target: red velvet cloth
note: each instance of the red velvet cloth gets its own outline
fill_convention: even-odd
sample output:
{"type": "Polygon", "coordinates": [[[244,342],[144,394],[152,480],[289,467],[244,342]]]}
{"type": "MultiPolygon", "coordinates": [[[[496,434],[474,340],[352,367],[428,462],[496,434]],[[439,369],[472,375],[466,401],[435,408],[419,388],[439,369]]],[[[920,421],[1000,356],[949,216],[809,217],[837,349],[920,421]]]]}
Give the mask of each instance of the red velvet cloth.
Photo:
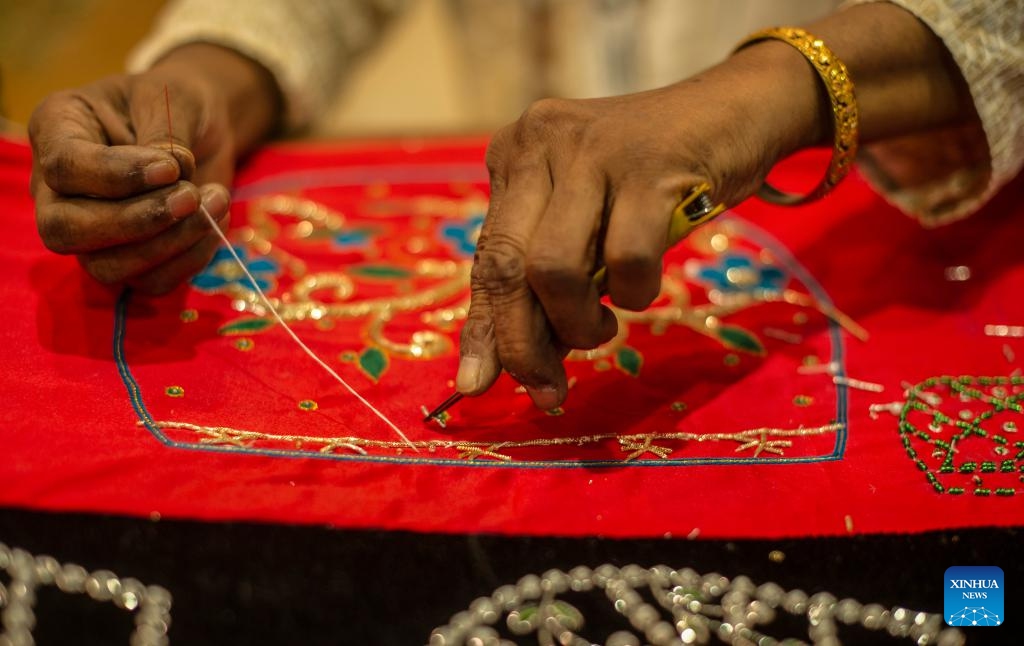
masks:
{"type": "MultiPolygon", "coordinates": [[[[604,357],[577,357],[566,365],[574,386],[561,414],[538,412],[506,376],[485,396],[458,404],[445,428],[421,423],[420,405],[431,407],[451,393],[467,270],[486,199],[480,140],[272,146],[250,160],[239,175],[231,237],[254,273],[280,301],[297,333],[419,446],[415,452],[304,355],[247,297],[245,279],[221,256],[199,278],[165,298],[150,298],[104,289],[86,278],[73,259],[47,253],[36,235],[29,192],[30,151],[22,143],[0,143],[0,201],[3,237],[3,415],[0,505],[202,519],[243,519],[429,531],[622,536],[779,537],[1023,524],[1024,417],[1018,404],[1024,318],[1024,208],[1019,180],[968,221],[930,231],[888,206],[854,175],[822,202],[792,211],[750,200],[685,241],[668,255],[663,295],[647,315],[622,317],[623,335],[604,357]],[[841,328],[830,302],[871,334],[859,341],[841,328]],[[883,393],[847,387],[844,377],[879,385],[883,393]],[[820,369],[831,360],[840,384],[820,369]]],[[[821,153],[792,160],[778,172],[785,185],[811,185],[825,166],[821,153]]]]}

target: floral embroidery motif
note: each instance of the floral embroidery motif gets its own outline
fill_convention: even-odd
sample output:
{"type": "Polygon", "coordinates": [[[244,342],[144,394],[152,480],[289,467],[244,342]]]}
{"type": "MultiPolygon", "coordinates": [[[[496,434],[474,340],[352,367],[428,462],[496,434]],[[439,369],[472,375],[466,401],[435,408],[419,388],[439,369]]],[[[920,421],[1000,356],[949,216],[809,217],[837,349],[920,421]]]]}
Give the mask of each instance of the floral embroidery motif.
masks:
{"type": "Polygon", "coordinates": [[[374,241],[374,230],[369,228],[355,228],[353,229],[346,229],[334,234],[332,240],[334,246],[344,250],[358,250],[370,247],[374,241]]]}
{"type": "MultiPolygon", "coordinates": [[[[382,354],[359,368],[370,381],[377,383],[392,356],[407,359],[431,359],[454,352],[454,344],[449,335],[466,316],[467,301],[450,302],[468,290],[470,262],[484,218],[478,202],[472,200],[458,207],[457,200],[417,198],[411,202],[423,229],[425,213],[442,214],[445,218],[435,225],[440,244],[418,240],[463,260],[416,259],[384,239],[372,239],[380,227],[352,224],[339,212],[307,199],[273,196],[255,201],[250,208],[250,227],[240,232],[247,245],[262,255],[251,260],[244,247],[238,251],[264,289],[283,268],[283,291],[271,298],[286,322],[310,320],[320,323],[356,318],[365,320],[367,351],[382,354]],[[349,262],[333,271],[310,273],[304,261],[276,244],[276,238],[287,234],[305,244],[340,244],[364,255],[364,261],[349,262]],[[386,328],[394,318],[417,313],[426,328],[413,332],[408,340],[391,339],[386,328]],[[363,282],[392,288],[393,295],[363,297],[363,282]],[[389,263],[377,262],[378,245],[389,254],[389,263]],[[292,225],[282,224],[281,218],[299,221],[292,225]]],[[[697,238],[725,239],[728,244],[706,245],[711,256],[704,260],[692,259],[685,264],[683,274],[697,285],[709,285],[709,304],[691,305],[691,291],[695,288],[678,274],[665,274],[661,297],[645,312],[615,311],[620,323],[620,334],[599,349],[571,352],[568,360],[590,362],[598,370],[612,363],[624,373],[639,377],[644,357],[627,344],[631,326],[648,326],[654,334],[663,334],[672,326],[684,326],[718,342],[727,349],[762,357],[767,349],[755,332],[725,321],[726,317],[765,302],[782,301],[801,308],[815,308],[862,338],[862,330],[838,311],[795,289],[785,289],[789,278],[779,267],[752,259],[753,250],[743,250],[743,231],[733,223],[719,221],[700,229],[697,238]]],[[[225,250],[221,250],[205,272],[192,281],[197,288],[229,295],[241,317],[221,325],[222,335],[252,335],[275,326],[237,266],[232,265],[225,250]]],[[[728,353],[723,360],[728,367],[739,363],[739,357],[728,353]]],[[[703,249],[699,239],[693,247],[703,249]]]]}
{"type": "MultiPolygon", "coordinates": [[[[392,198],[383,211],[368,210],[356,220],[314,201],[287,196],[273,196],[249,202],[249,224],[232,231],[233,241],[283,319],[327,340],[332,329],[343,344],[331,353],[334,362],[346,363],[373,384],[387,380],[396,362],[452,358],[459,327],[467,315],[470,264],[483,219],[477,203],[472,210],[457,200],[392,198]],[[395,225],[379,222],[384,217],[407,218],[412,238],[386,235],[395,225]],[[344,248],[345,257],[335,263],[328,254],[344,248]]],[[[763,303],[782,302],[800,310],[816,311],[850,329],[856,326],[830,305],[820,288],[790,281],[782,269],[761,258],[780,257],[783,268],[796,266],[775,246],[768,256],[764,242],[740,219],[724,218],[701,229],[685,243],[694,261],[669,263],[658,299],[643,313],[614,309],[619,320],[618,335],[600,348],[572,352],[567,360],[584,364],[571,369],[585,380],[587,365],[596,374],[614,368],[632,378],[643,379],[645,371],[661,369],[653,358],[648,366],[639,346],[646,334],[658,336],[694,332],[720,344],[725,364],[752,369],[769,350],[753,331],[731,322],[733,316],[763,303]],[[714,300],[714,277],[733,282],[729,300],[714,300]],[[699,241],[706,234],[729,243],[705,249],[699,241]],[[695,261],[715,271],[698,276],[689,272],[695,261]]],[[[585,448],[593,463],[714,461],[726,464],[750,461],[802,461],[818,459],[833,443],[822,436],[845,434],[844,420],[817,415],[804,427],[789,429],[763,428],[718,433],[674,432],[684,404],[666,410],[666,427],[654,423],[643,429],[629,426],[601,435],[542,438],[426,438],[415,442],[417,449],[443,460],[494,461],[505,463],[558,464],[565,460],[557,454],[585,448]]],[[[166,432],[188,443],[274,452],[280,450],[404,460],[435,459],[408,453],[408,445],[363,437],[326,437],[307,431],[295,436],[148,418],[144,423],[154,433],[166,432]]],[[[222,249],[193,285],[213,297],[201,309],[219,310],[213,299],[225,299],[218,308],[233,313],[216,328],[231,351],[254,348],[253,338],[276,325],[237,266],[222,266],[229,256],[222,249]]],[[[299,405],[299,410],[317,410],[310,399],[299,405]]],[[[575,415],[571,406],[550,414],[575,415]]],[[[256,361],[269,355],[260,348],[256,361]]]]}
{"type": "MultiPolygon", "coordinates": [[[[202,291],[218,291],[233,287],[248,288],[249,284],[248,279],[240,269],[226,249],[219,248],[205,270],[191,280],[193,286],[202,291]]],[[[235,246],[235,250],[255,279],[258,286],[265,291],[270,291],[279,272],[278,264],[268,258],[250,258],[247,250],[241,246],[235,246]]]]}
{"type": "Polygon", "coordinates": [[[478,214],[464,220],[447,222],[440,227],[440,237],[450,245],[457,254],[466,257],[473,257],[484,219],[484,215],[478,214]]]}
{"type": "Polygon", "coordinates": [[[772,265],[754,260],[745,254],[737,253],[726,253],[711,263],[703,263],[699,261],[687,262],[686,269],[688,276],[701,283],[726,294],[740,293],[781,292],[786,286],[789,277],[780,269],[772,265]]]}

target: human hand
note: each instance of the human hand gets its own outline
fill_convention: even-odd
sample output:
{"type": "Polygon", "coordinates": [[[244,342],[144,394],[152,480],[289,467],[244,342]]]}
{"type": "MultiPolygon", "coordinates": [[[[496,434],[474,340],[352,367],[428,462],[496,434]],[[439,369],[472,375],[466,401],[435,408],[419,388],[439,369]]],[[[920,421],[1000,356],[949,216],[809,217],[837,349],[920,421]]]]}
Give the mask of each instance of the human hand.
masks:
{"type": "Polygon", "coordinates": [[[29,132],[34,154],[31,188],[36,201],[37,226],[45,245],[58,253],[75,254],[88,272],[104,283],[126,283],[149,293],[165,293],[206,265],[219,241],[198,209],[201,202],[222,228],[228,226],[229,186],[237,159],[268,135],[280,118],[283,100],[270,72],[236,51],[199,42],[172,50],[146,73],[130,76],[112,76],[81,88],[55,93],[43,101],[31,118],[29,132]]]}
{"type": "Polygon", "coordinates": [[[49,95],[35,111],[28,126],[33,150],[32,192],[36,200],[37,227],[46,246],[57,253],[75,254],[88,273],[105,284],[128,283],[146,292],[164,293],[203,268],[214,252],[219,241],[198,209],[201,202],[221,225],[227,225],[229,197],[225,186],[231,183],[234,161],[224,100],[200,80],[162,71],[154,71],[139,75],[109,77],[83,87],[49,95]],[[165,86],[171,103],[165,102],[165,86]],[[172,132],[168,130],[169,109],[172,132]]]}
{"type": "Polygon", "coordinates": [[[461,342],[457,389],[464,394],[475,395],[487,390],[503,369],[526,388],[538,408],[551,409],[561,404],[568,390],[562,360],[569,349],[591,349],[613,338],[618,325],[592,278],[599,265],[607,266],[607,293],[613,305],[630,310],[644,310],[657,296],[672,211],[692,187],[708,181],[714,203],[735,204],[754,192],[780,156],[820,136],[818,94],[810,68],[798,57],[777,48],[759,48],[758,61],[743,51],[722,66],[692,80],[646,93],[595,100],[543,100],[532,105],[517,122],[498,132],[487,151],[487,163],[491,178],[491,202],[477,246],[472,275],[472,299],[461,342]],[[796,87],[782,87],[777,78],[765,84],[764,58],[778,55],[797,77],[796,87]]]}

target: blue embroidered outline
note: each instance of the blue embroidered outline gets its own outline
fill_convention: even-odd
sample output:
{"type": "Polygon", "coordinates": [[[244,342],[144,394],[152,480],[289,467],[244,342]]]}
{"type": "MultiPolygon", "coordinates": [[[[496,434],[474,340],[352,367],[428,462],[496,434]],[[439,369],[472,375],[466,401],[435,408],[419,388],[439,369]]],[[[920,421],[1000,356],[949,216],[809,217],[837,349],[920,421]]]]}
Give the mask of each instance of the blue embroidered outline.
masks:
{"type": "MultiPolygon", "coordinates": [[[[113,354],[119,375],[127,390],[131,405],[145,428],[161,443],[171,448],[220,453],[257,455],[267,457],[298,458],[419,465],[489,468],[526,468],[677,467],[712,465],[757,465],[817,463],[841,460],[845,452],[848,430],[848,386],[835,383],[836,401],[836,441],[830,454],[820,456],[735,458],[725,457],[639,459],[630,461],[618,460],[591,460],[525,461],[507,462],[487,460],[483,461],[448,458],[413,458],[393,456],[350,455],[263,448],[207,445],[171,440],[156,424],[146,406],[140,388],[127,363],[124,345],[127,320],[127,307],[131,300],[131,288],[125,288],[119,297],[115,309],[113,341],[113,354]]],[[[818,301],[827,306],[833,305],[825,290],[783,245],[767,232],[733,213],[727,213],[718,218],[736,223],[750,239],[774,253],[785,268],[798,278],[818,301]]],[[[838,368],[834,376],[845,377],[845,354],[840,325],[829,319],[829,332],[832,343],[831,360],[838,368]]]]}

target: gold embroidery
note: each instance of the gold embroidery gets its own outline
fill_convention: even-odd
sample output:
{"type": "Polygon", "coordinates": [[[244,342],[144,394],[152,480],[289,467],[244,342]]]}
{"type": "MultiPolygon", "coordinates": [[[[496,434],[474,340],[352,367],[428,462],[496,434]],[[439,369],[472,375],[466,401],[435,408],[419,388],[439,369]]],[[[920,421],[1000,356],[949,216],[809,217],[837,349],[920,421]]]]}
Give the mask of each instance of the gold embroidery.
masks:
{"type": "MultiPolygon", "coordinates": [[[[625,454],[621,461],[633,461],[647,452],[665,460],[674,450],[655,442],[734,442],[739,444],[735,452],[753,450],[753,458],[764,452],[784,456],[783,448],[792,447],[794,438],[818,436],[834,433],[842,428],[841,424],[833,423],[821,426],[792,429],[766,428],[750,429],[736,432],[708,433],[676,432],[633,434],[618,434],[612,433],[496,442],[437,439],[431,440],[415,440],[411,443],[418,449],[424,449],[431,453],[442,451],[453,452],[458,459],[471,460],[484,457],[507,462],[525,462],[512,458],[510,450],[544,447],[571,446],[582,447],[615,440],[625,454]]],[[[153,425],[160,429],[188,431],[200,436],[199,442],[205,444],[244,447],[249,448],[258,443],[293,446],[300,450],[314,451],[329,454],[342,447],[364,455],[370,450],[397,452],[410,445],[400,441],[380,440],[352,436],[336,437],[323,437],[292,434],[274,434],[226,427],[204,426],[178,421],[154,421],[153,425]]]]}
{"type": "MultiPolygon", "coordinates": [[[[405,359],[428,359],[449,354],[455,348],[448,335],[467,316],[468,300],[431,310],[443,302],[468,291],[471,261],[418,260],[410,271],[397,268],[379,276],[394,283],[394,295],[360,299],[353,273],[358,267],[307,275],[305,262],[270,243],[282,235],[295,239],[328,239],[343,232],[347,220],[343,214],[306,198],[278,195],[255,200],[249,208],[250,227],[242,230],[242,239],[259,253],[271,256],[296,279],[291,288],[271,300],[286,321],[326,321],[367,318],[366,334],[373,345],[405,359]],[[389,339],[386,324],[399,314],[420,311],[420,321],[429,328],[413,332],[407,340],[389,339]],[[407,280],[399,274],[408,271],[407,280]]],[[[796,290],[744,289],[728,294],[712,288],[708,293],[711,303],[691,306],[688,286],[678,277],[687,273],[681,268],[671,268],[664,278],[658,304],[640,313],[613,309],[620,322],[618,334],[609,342],[594,350],[570,352],[568,360],[595,362],[595,369],[605,369],[604,359],[613,358],[624,347],[632,324],[647,325],[654,335],[664,334],[672,325],[681,325],[714,339],[735,350],[763,355],[763,345],[744,329],[723,325],[722,318],[761,303],[779,301],[821,312],[858,338],[866,339],[866,332],[842,312],[796,290]]],[[[469,199],[426,196],[408,199],[374,201],[371,215],[392,215],[411,212],[419,219],[440,216],[467,219],[481,214],[487,203],[475,195],[469,199]]],[[[690,244],[710,254],[722,254],[743,237],[743,227],[735,222],[723,221],[696,231],[690,244]]],[[[233,298],[233,309],[261,317],[267,315],[256,294],[239,281],[232,281],[222,290],[233,298]]],[[[733,266],[726,271],[731,282],[739,286],[757,287],[756,270],[733,266]]],[[[373,281],[374,274],[365,271],[358,277],[373,281]]],[[[726,365],[734,365],[737,359],[726,357],[726,365]]]]}

